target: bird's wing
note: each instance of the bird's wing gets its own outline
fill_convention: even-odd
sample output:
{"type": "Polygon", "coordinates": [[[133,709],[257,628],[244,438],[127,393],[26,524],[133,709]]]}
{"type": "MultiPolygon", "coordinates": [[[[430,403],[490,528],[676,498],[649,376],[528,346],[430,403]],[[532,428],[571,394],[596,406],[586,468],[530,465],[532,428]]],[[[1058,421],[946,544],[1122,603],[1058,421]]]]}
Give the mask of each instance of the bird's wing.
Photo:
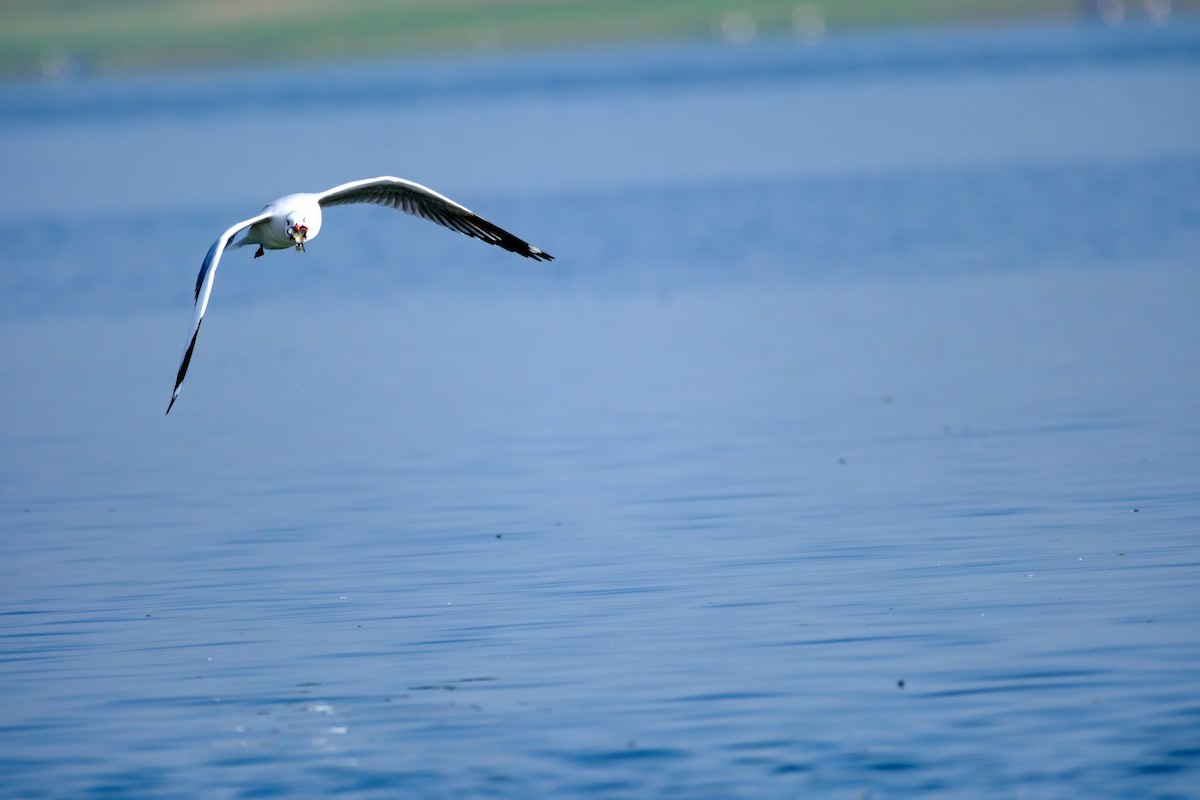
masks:
{"type": "Polygon", "coordinates": [[[196,282],[194,312],[187,345],[183,354],[172,395],[167,410],[168,414],[177,398],[191,360],[202,320],[211,294],[216,270],[223,253],[238,233],[256,223],[271,218],[271,213],[263,212],[256,216],[238,223],[226,230],[212,245],[202,263],[196,282]]]}
{"type": "Polygon", "coordinates": [[[317,194],[317,199],[321,207],[355,203],[369,203],[388,206],[428,220],[534,260],[552,260],[553,256],[509,233],[448,198],[420,184],[393,177],[384,176],[347,183],[317,194]]]}

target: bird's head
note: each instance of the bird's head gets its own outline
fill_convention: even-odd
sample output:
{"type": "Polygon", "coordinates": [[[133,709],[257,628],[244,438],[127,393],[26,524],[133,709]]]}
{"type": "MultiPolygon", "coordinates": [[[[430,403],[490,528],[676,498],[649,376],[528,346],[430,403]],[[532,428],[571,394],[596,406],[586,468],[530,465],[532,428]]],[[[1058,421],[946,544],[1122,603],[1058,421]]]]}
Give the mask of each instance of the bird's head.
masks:
{"type": "Polygon", "coordinates": [[[298,251],[304,251],[304,246],[308,235],[309,229],[304,219],[298,219],[294,217],[288,217],[287,221],[286,234],[293,240],[298,251]]]}

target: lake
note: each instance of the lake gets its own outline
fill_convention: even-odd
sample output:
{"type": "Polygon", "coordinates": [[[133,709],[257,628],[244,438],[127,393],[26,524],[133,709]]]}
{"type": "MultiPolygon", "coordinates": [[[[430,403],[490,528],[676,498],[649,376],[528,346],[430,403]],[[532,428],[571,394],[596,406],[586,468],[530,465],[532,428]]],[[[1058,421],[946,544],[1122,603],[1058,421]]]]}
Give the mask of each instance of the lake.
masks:
{"type": "Polygon", "coordinates": [[[101,79],[0,87],[0,383],[0,570],[0,796],[149,798],[394,797],[588,798],[1195,797],[1200,771],[1200,23],[1187,19],[1163,28],[1044,27],[864,34],[809,44],[767,39],[744,47],[701,43],[101,79]],[[170,416],[164,414],[190,317],[195,271],[215,236],[275,197],[384,173],[424,182],[557,256],[541,265],[383,208],[333,208],[307,253],[226,254],[186,384],[170,416]]]}

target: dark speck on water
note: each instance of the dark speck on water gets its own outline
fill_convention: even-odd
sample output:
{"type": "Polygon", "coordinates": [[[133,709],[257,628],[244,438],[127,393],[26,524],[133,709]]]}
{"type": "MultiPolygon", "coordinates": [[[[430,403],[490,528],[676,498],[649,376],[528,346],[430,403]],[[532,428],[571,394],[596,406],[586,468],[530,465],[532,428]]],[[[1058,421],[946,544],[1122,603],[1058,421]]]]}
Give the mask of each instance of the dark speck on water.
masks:
{"type": "Polygon", "coordinates": [[[822,43],[701,44],[0,87],[0,386],[0,586],[0,797],[482,797],[503,798],[1190,797],[1200,785],[1200,485],[1200,101],[1200,27],[1184,15],[1164,27],[1055,27],[831,38],[822,43]],[[384,173],[421,180],[558,256],[538,265],[383,208],[332,208],[308,252],[227,253],[181,403],[164,419],[200,260],[217,233],[274,197],[384,173]]]}

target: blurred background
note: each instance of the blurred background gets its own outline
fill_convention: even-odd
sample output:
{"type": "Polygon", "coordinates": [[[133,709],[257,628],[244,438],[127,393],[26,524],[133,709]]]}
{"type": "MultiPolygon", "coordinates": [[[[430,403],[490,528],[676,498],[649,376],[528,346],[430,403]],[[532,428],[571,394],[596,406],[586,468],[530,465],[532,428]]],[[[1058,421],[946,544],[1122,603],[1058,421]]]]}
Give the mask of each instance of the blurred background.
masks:
{"type": "Polygon", "coordinates": [[[0,0],[0,627],[0,797],[684,797],[1189,797],[1200,782],[1200,485],[1200,3],[1190,0],[987,0],[354,2],[0,0]],[[190,320],[197,267],[216,236],[278,196],[388,173],[427,184],[557,257],[540,264],[385,208],[334,207],[306,253],[226,254],[182,395],[164,417],[190,320]]]}
{"type": "Polygon", "coordinates": [[[10,75],[58,76],[78,72],[194,67],[218,64],[376,57],[406,53],[564,47],[603,43],[673,39],[715,38],[742,45],[760,36],[790,35],[802,40],[816,40],[828,32],[889,25],[982,24],[1040,21],[1096,20],[1113,27],[1148,20],[1159,25],[1169,23],[1175,14],[1200,10],[1197,0],[833,0],[819,4],[789,0],[660,0],[650,3],[633,0],[409,0],[354,0],[338,3],[298,0],[288,2],[205,0],[82,2],[78,0],[5,0],[6,25],[0,35],[0,70],[10,75]]]}

